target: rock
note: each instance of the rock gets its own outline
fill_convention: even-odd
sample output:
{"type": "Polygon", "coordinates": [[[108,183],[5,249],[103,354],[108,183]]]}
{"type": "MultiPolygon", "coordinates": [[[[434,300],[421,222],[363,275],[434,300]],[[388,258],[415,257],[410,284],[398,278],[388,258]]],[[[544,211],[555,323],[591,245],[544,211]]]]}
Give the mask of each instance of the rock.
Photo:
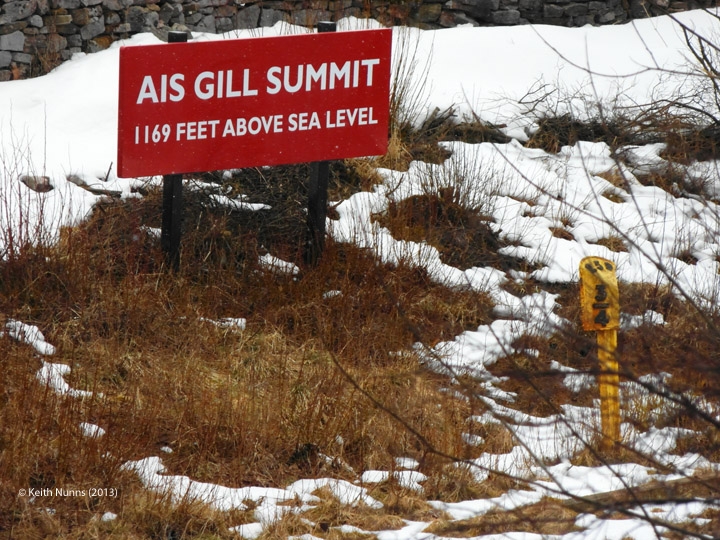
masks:
{"type": "Polygon", "coordinates": [[[499,0],[451,0],[445,4],[445,8],[461,11],[476,20],[484,22],[491,22],[493,13],[499,8],[499,0]]]}
{"type": "Polygon", "coordinates": [[[235,29],[235,25],[232,19],[228,17],[223,17],[215,19],[216,31],[219,33],[223,33],[228,32],[235,29]]]}
{"type": "Polygon", "coordinates": [[[311,18],[313,14],[311,10],[303,9],[293,10],[290,15],[290,22],[295,25],[309,27],[313,26],[314,22],[311,18]]]}
{"type": "Polygon", "coordinates": [[[8,51],[0,51],[0,69],[9,67],[11,63],[12,59],[12,53],[8,51]]]}
{"type": "Polygon", "coordinates": [[[133,0],[103,0],[102,3],[104,7],[108,10],[115,11],[119,11],[133,5],[133,0]]]}
{"type": "Polygon", "coordinates": [[[159,15],[158,11],[151,11],[146,14],[145,19],[145,23],[144,30],[146,31],[151,30],[155,28],[160,24],[159,15]]]}
{"type": "Polygon", "coordinates": [[[100,51],[109,48],[113,41],[111,36],[106,35],[96,37],[88,41],[87,46],[87,52],[91,53],[100,51]]]}
{"type": "Polygon", "coordinates": [[[56,6],[57,8],[68,9],[76,9],[81,7],[81,3],[80,0],[55,0],[56,6]]]}
{"type": "Polygon", "coordinates": [[[439,19],[440,26],[448,28],[464,25],[478,26],[478,22],[470,18],[465,14],[461,12],[443,10],[439,19]]]}
{"type": "Polygon", "coordinates": [[[19,31],[23,30],[27,28],[28,22],[24,21],[20,21],[5,25],[0,25],[0,35],[7,35],[19,31]]]}
{"type": "Polygon", "coordinates": [[[492,18],[492,23],[500,25],[512,25],[517,24],[520,20],[520,11],[512,9],[511,10],[499,11],[493,13],[492,18]]]}
{"type": "Polygon", "coordinates": [[[555,4],[545,4],[543,8],[543,16],[546,18],[557,18],[562,16],[564,12],[564,8],[555,4]]]}
{"type": "Polygon", "coordinates": [[[55,33],[47,35],[46,46],[47,52],[58,52],[68,47],[68,40],[63,36],[55,33]]]}
{"type": "Polygon", "coordinates": [[[17,52],[12,54],[12,61],[22,64],[30,64],[33,59],[33,55],[26,53],[17,52]]]}
{"type": "Polygon", "coordinates": [[[228,18],[232,17],[236,14],[237,10],[236,6],[225,5],[223,6],[218,6],[214,13],[217,18],[228,18]]]}
{"type": "Polygon", "coordinates": [[[203,14],[199,12],[193,12],[185,15],[185,23],[188,25],[193,26],[197,24],[202,20],[203,16],[203,14]]]}
{"type": "Polygon", "coordinates": [[[131,25],[128,23],[121,23],[116,26],[113,30],[114,35],[115,34],[127,34],[131,32],[131,25]]]}
{"type": "Polygon", "coordinates": [[[165,3],[160,9],[159,13],[159,17],[162,22],[166,25],[170,25],[170,21],[176,18],[182,14],[182,9],[178,4],[173,4],[165,3]]]}
{"type": "Polygon", "coordinates": [[[237,12],[236,19],[236,29],[247,29],[256,28],[260,20],[261,8],[256,4],[244,8],[237,12]]]}
{"type": "Polygon", "coordinates": [[[328,3],[328,10],[335,12],[351,8],[352,6],[352,0],[330,0],[328,3]]]}
{"type": "Polygon", "coordinates": [[[25,44],[25,35],[22,31],[17,31],[10,34],[0,36],[0,50],[5,51],[10,51],[23,52],[25,44]]]}
{"type": "Polygon", "coordinates": [[[49,4],[49,0],[36,0],[36,12],[40,15],[44,15],[48,13],[50,7],[49,4]]]}
{"type": "Polygon", "coordinates": [[[261,27],[270,27],[279,22],[285,20],[285,15],[283,12],[273,9],[262,9],[259,23],[261,27]]]}
{"type": "Polygon", "coordinates": [[[146,14],[149,13],[147,10],[139,6],[131,6],[127,11],[126,17],[126,21],[130,26],[130,31],[132,32],[139,33],[143,31],[146,25],[145,20],[146,14]]]}
{"type": "Polygon", "coordinates": [[[204,15],[195,25],[195,31],[214,33],[216,32],[216,24],[215,19],[213,15],[204,15]]]}
{"type": "Polygon", "coordinates": [[[0,24],[5,24],[28,18],[30,16],[34,13],[37,7],[37,2],[34,0],[26,0],[24,1],[6,2],[2,9],[2,15],[0,15],[0,24]]]}
{"type": "Polygon", "coordinates": [[[577,17],[587,15],[588,11],[588,5],[586,4],[572,3],[567,5],[564,9],[564,15],[571,17],[577,17]]]}
{"type": "Polygon", "coordinates": [[[50,182],[50,178],[46,176],[23,175],[18,179],[30,189],[39,193],[45,193],[50,191],[54,189],[54,187],[50,182]]]}
{"type": "Polygon", "coordinates": [[[519,0],[518,7],[522,10],[541,10],[544,4],[543,0],[519,0]]]}
{"type": "Polygon", "coordinates": [[[72,23],[64,25],[59,25],[55,28],[58,34],[65,35],[69,36],[78,33],[80,29],[80,27],[72,23]]]}
{"type": "Polygon", "coordinates": [[[121,23],[121,21],[120,17],[117,13],[111,12],[107,12],[105,15],[105,24],[108,25],[116,25],[121,23]]]}
{"type": "Polygon", "coordinates": [[[55,26],[55,27],[70,24],[72,23],[72,16],[69,14],[55,14],[48,16],[44,17],[44,21],[45,25],[50,27],[55,26]]]}
{"type": "Polygon", "coordinates": [[[80,8],[72,11],[71,15],[72,19],[72,22],[80,26],[88,24],[92,18],[90,14],[90,10],[87,8],[80,8]]]}
{"type": "Polygon", "coordinates": [[[420,22],[427,23],[434,22],[438,21],[442,12],[442,5],[437,3],[424,3],[419,6],[417,13],[417,18],[420,22]]]}

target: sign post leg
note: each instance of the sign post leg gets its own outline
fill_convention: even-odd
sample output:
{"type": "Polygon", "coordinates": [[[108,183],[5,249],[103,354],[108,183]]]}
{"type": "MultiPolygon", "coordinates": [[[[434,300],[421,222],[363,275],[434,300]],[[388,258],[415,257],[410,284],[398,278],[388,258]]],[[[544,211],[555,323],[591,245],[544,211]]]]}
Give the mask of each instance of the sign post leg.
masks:
{"type": "Polygon", "coordinates": [[[167,258],[168,264],[173,271],[178,271],[180,266],[180,251],[181,225],[183,209],[182,175],[165,175],[163,178],[163,204],[161,238],[161,247],[167,258]]]}
{"type": "MultiPolygon", "coordinates": [[[[308,191],[307,229],[304,256],[305,263],[310,266],[315,266],[321,256],[324,249],[326,227],[327,205],[329,177],[329,161],[312,162],[308,191]]],[[[318,33],[336,32],[336,23],[324,21],[318,23],[318,33]]]]}
{"type": "Polygon", "coordinates": [[[612,449],[620,439],[620,421],[618,361],[615,356],[617,345],[617,330],[598,330],[597,334],[598,356],[600,372],[598,380],[600,393],[602,432],[602,448],[607,451],[612,449]]]}
{"type": "Polygon", "coordinates": [[[329,179],[329,161],[312,162],[308,196],[307,233],[304,257],[305,263],[311,266],[315,266],[323,252],[325,240],[327,207],[327,194],[329,179]]]}
{"type": "MultiPolygon", "coordinates": [[[[173,271],[178,271],[180,266],[180,251],[181,225],[183,209],[182,182],[182,174],[163,175],[163,203],[162,214],[161,247],[166,256],[168,264],[173,271]]],[[[168,43],[187,43],[188,33],[173,31],[168,33],[168,43]]]]}

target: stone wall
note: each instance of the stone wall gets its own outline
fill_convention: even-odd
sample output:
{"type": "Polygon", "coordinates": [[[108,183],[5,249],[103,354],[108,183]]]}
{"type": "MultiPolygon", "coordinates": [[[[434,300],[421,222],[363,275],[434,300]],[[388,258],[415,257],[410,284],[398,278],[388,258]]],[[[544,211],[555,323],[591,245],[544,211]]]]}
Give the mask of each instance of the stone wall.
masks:
{"type": "Polygon", "coordinates": [[[141,32],[152,31],[162,38],[171,30],[186,30],[202,32],[220,32],[269,26],[283,20],[294,24],[312,26],[319,20],[336,20],[345,16],[371,17],[388,26],[402,24],[430,28],[453,27],[462,24],[486,26],[536,23],[569,26],[620,23],[645,16],[715,5],[717,0],[402,0],[383,1],[363,0],[27,0],[4,0],[0,12],[0,81],[24,78],[45,73],[77,52],[93,52],[107,48],[114,41],[141,32]]]}

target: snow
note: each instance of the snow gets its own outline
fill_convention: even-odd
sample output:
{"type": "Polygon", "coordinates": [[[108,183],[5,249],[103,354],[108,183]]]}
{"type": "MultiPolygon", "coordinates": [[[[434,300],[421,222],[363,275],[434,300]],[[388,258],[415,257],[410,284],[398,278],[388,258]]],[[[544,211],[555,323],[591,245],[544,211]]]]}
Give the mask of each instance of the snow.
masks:
{"type": "MultiPolygon", "coordinates": [[[[675,442],[686,431],[671,427],[638,432],[629,422],[621,425],[625,443],[669,468],[664,474],[635,463],[590,467],[573,466],[568,459],[598,432],[598,409],[565,405],[561,413],[542,419],[508,408],[514,396],[495,387],[498,380],[486,368],[514,350],[512,344],[522,335],[546,336],[569,323],[556,314],[558,296],[544,291],[515,296],[499,288],[500,284],[532,278],[545,283],[576,283],[579,261],[590,254],[614,260],[620,281],[679,287],[702,306],[720,306],[720,227],[717,204],[639,184],[637,175],[664,169],[661,144],[625,148],[627,165],[618,165],[606,143],[580,142],[553,154],[520,145],[538,127],[530,110],[533,97],[544,88],[557,88],[549,107],[562,114],[567,106],[578,116],[593,114],[596,103],[646,103],[650,97],[682,92],[688,82],[686,48],[678,23],[667,16],[621,25],[572,29],[532,25],[509,28],[461,28],[437,31],[395,29],[395,52],[417,47],[414,87],[427,89],[418,122],[435,109],[453,108],[458,119],[477,117],[499,125],[515,140],[505,144],[445,143],[453,156],[442,166],[413,162],[406,172],[380,170],[384,183],[336,204],[339,219],[327,221],[328,234],[340,242],[350,242],[372,251],[380,261],[423,267],[437,283],[489,293],[496,304],[494,322],[417,352],[428,367],[453,376],[467,373],[480,379],[486,391],[483,399],[489,411],[471,421],[500,423],[511,428],[518,445],[506,454],[484,454],[466,465],[480,481],[493,471],[529,480],[526,489],[509,491],[495,498],[448,503],[434,500],[431,504],[458,520],[480,515],[492,509],[514,509],[548,497],[584,496],[719,467],[698,455],[674,455],[675,442]],[[477,201],[504,239],[517,243],[502,250],[538,266],[526,274],[483,267],[461,270],[442,263],[437,249],[424,243],[399,240],[370,217],[397,201],[441,187],[427,185],[428,172],[446,171],[465,201],[477,201]],[[628,252],[614,252],[596,243],[612,234],[628,239],[628,252]],[[627,181],[621,189],[598,174],[617,173],[627,181]],[[554,237],[550,227],[565,227],[572,239],[554,237]],[[699,261],[691,266],[677,257],[686,250],[699,261]],[[478,51],[472,61],[458,51],[478,51]]],[[[115,175],[119,46],[156,43],[152,34],[142,34],[91,55],[79,54],[43,78],[0,83],[0,201],[0,253],[5,253],[14,238],[57,239],[59,227],[80,221],[100,198],[81,184],[134,196],[132,187],[159,179],[121,179],[115,175]],[[18,181],[21,175],[46,175],[55,190],[40,195],[18,181]]],[[[269,524],[289,512],[301,513],[318,502],[317,490],[326,489],[343,504],[382,508],[363,485],[395,480],[404,488],[421,492],[424,478],[415,459],[398,456],[395,471],[363,471],[355,483],[331,478],[302,479],[284,488],[231,488],[166,473],[161,457],[150,456],[123,464],[123,469],[135,473],[147,490],[167,493],[172,500],[197,499],[222,510],[247,509],[247,501],[254,501],[254,522],[233,528],[243,538],[257,538],[269,524]]],[[[655,539],[658,530],[643,518],[644,512],[674,523],[698,518],[709,506],[689,503],[636,508],[636,519],[613,520],[584,513],[575,521],[578,530],[557,539],[655,539]]],[[[31,346],[41,358],[36,380],[62,397],[91,398],[93,391],[72,388],[65,379],[72,367],[45,360],[57,352],[36,326],[8,319],[1,334],[31,346]]],[[[703,10],[674,16],[703,35],[718,35],[718,21],[703,10]]],[[[379,540],[431,538],[425,522],[407,522],[400,530],[375,532],[379,540]]],[[[656,413],[671,405],[645,393],[640,383],[622,382],[622,399],[659,401],[645,406],[656,413]]],[[[595,378],[555,362],[552,368],[565,373],[565,383],[574,393],[589,390],[595,378]]],[[[262,269],[292,278],[301,272],[297,266],[267,253],[258,259],[262,269]]],[[[622,330],[666,324],[661,314],[649,310],[641,315],[622,315],[622,330]]],[[[717,163],[697,163],[686,167],[687,174],[709,179],[711,194],[720,192],[717,163]]],[[[241,332],[248,322],[242,316],[207,322],[241,332]]],[[[215,202],[237,208],[260,210],[266,208],[216,194],[215,202]]],[[[104,428],[83,421],[78,427],[85,438],[104,437],[104,428]]],[[[253,37],[261,31],[220,36],[199,33],[197,40],[253,37]]],[[[481,538],[542,538],[532,533],[508,533],[481,538]]],[[[296,30],[280,24],[260,32],[267,36],[296,30]]],[[[368,24],[348,18],[340,22],[340,30],[368,24]]],[[[717,405],[702,404],[704,408],[717,416],[717,405]]],[[[468,434],[466,438],[480,444],[481,438],[468,434]]],[[[667,373],[652,382],[662,385],[667,373]]],[[[327,291],[327,299],[343,292],[327,291]]],[[[110,512],[102,520],[115,520],[110,512]]]]}
{"type": "Polygon", "coordinates": [[[64,375],[69,374],[71,370],[70,366],[65,364],[42,362],[42,367],[36,374],[36,378],[42,383],[46,385],[60,395],[67,395],[79,398],[92,397],[93,393],[85,390],[79,390],[71,388],[69,384],[64,380],[64,375]]]}
{"type": "MultiPolygon", "coordinates": [[[[37,326],[27,324],[11,319],[5,323],[5,328],[10,337],[33,346],[38,354],[45,355],[53,355],[55,352],[55,347],[45,341],[45,337],[37,326]]],[[[4,333],[0,332],[0,338],[4,333]]]]}
{"type": "Polygon", "coordinates": [[[415,491],[422,492],[423,490],[421,483],[428,479],[421,472],[404,470],[391,472],[375,470],[366,470],[361,476],[360,480],[362,484],[375,484],[385,482],[392,477],[401,487],[415,491]]]}
{"type": "Polygon", "coordinates": [[[229,317],[221,319],[217,321],[209,319],[203,317],[199,319],[210,323],[220,328],[224,328],[237,331],[241,331],[246,328],[247,320],[244,318],[237,318],[229,317]]]}
{"type": "Polygon", "coordinates": [[[102,428],[94,424],[86,422],[82,422],[78,425],[80,429],[85,436],[91,438],[98,438],[103,436],[107,432],[102,428]]]}

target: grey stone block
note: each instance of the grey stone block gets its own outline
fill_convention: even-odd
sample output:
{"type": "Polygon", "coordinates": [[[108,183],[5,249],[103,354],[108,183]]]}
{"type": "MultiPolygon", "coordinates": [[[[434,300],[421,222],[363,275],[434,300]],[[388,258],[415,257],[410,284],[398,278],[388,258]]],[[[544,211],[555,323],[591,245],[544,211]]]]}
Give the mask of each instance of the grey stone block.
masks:
{"type": "Polygon", "coordinates": [[[76,35],[67,36],[67,46],[70,48],[80,48],[82,45],[82,38],[80,34],[74,34],[76,35]]]}
{"type": "Polygon", "coordinates": [[[8,51],[0,51],[0,68],[4,68],[9,67],[12,61],[12,53],[8,51]]]}
{"type": "Polygon", "coordinates": [[[284,13],[281,11],[273,9],[262,9],[260,17],[260,27],[270,27],[279,22],[285,20],[286,17],[284,13]]]}
{"type": "Polygon", "coordinates": [[[226,17],[222,17],[215,20],[216,31],[219,33],[224,33],[233,30],[235,27],[233,22],[231,18],[226,17]]]}
{"type": "Polygon", "coordinates": [[[81,28],[80,33],[83,40],[89,40],[105,32],[104,18],[101,17],[90,22],[81,28]]]}
{"type": "Polygon", "coordinates": [[[450,11],[444,10],[441,14],[439,21],[440,27],[450,28],[461,25],[467,25],[478,26],[478,22],[468,17],[465,13],[457,11],[450,11]]]}
{"type": "Polygon", "coordinates": [[[520,12],[517,10],[507,10],[505,11],[500,11],[493,13],[492,20],[493,24],[504,25],[513,25],[518,23],[520,19],[520,12]]]}
{"type": "Polygon", "coordinates": [[[114,11],[118,11],[129,7],[133,5],[133,0],[103,0],[102,4],[106,9],[114,11]]]}
{"type": "Polygon", "coordinates": [[[25,38],[24,32],[17,31],[10,34],[0,36],[0,50],[7,51],[24,52],[25,38]]]}
{"type": "Polygon", "coordinates": [[[562,17],[564,11],[563,7],[553,4],[545,4],[543,10],[543,14],[545,18],[557,18],[562,17]]]}
{"type": "Polygon", "coordinates": [[[239,10],[236,16],[236,29],[247,29],[256,28],[260,20],[261,8],[256,4],[252,5],[239,10]]]}
{"type": "Polygon", "coordinates": [[[201,16],[200,20],[191,28],[197,31],[203,32],[216,33],[216,28],[215,19],[213,15],[204,15],[206,16],[201,16]]]}
{"type": "Polygon", "coordinates": [[[81,7],[81,3],[80,0],[55,0],[58,8],[67,9],[76,9],[81,7]]]}
{"type": "Polygon", "coordinates": [[[15,52],[17,53],[12,53],[12,58],[15,62],[23,64],[29,64],[31,63],[33,59],[33,55],[27,53],[15,52]]]}
{"type": "Polygon", "coordinates": [[[2,8],[2,15],[0,15],[0,21],[4,24],[11,23],[28,17],[33,14],[36,8],[36,3],[29,0],[24,1],[6,2],[2,8]]]}
{"type": "Polygon", "coordinates": [[[577,17],[586,15],[588,12],[588,5],[586,4],[573,3],[568,5],[564,9],[564,15],[572,17],[577,17]]]}

